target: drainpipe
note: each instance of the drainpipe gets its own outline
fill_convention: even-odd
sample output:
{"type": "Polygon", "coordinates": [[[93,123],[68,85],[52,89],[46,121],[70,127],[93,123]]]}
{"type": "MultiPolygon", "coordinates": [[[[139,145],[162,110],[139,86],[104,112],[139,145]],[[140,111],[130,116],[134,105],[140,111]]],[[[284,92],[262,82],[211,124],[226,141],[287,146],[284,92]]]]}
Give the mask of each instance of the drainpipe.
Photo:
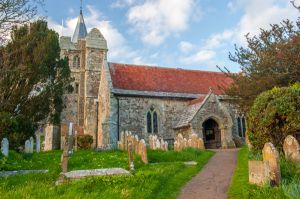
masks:
{"type": "Polygon", "coordinates": [[[99,109],[99,102],[97,99],[96,104],[96,149],[98,146],[98,123],[99,119],[98,121],[99,111],[98,113],[99,109]]]}
{"type": "Polygon", "coordinates": [[[120,113],[119,98],[117,98],[117,107],[118,105],[117,112],[117,140],[120,141],[120,131],[119,133],[120,129],[120,114],[118,113],[120,113]]]}

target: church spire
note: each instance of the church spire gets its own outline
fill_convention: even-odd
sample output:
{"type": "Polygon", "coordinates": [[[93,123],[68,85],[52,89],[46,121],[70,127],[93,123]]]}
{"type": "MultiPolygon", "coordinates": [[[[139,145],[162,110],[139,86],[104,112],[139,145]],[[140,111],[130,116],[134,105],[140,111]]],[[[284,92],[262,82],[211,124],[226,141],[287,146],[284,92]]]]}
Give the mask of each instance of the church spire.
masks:
{"type": "Polygon", "coordinates": [[[80,16],[79,14],[78,19],[76,27],[73,35],[72,40],[73,43],[77,43],[79,39],[85,38],[87,34],[87,30],[85,24],[82,11],[82,0],[81,1],[80,12],[80,16]]]}

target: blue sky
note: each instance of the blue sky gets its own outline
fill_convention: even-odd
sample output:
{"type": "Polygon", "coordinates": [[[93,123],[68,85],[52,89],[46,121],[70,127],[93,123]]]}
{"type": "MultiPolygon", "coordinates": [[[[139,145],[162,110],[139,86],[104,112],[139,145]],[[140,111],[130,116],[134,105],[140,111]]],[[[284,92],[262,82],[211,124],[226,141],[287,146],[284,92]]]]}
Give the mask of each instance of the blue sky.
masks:
{"type": "MultiPolygon", "coordinates": [[[[228,67],[232,71],[236,72],[239,71],[239,66],[228,59],[229,52],[234,52],[234,43],[241,47],[246,45],[244,35],[249,32],[252,35],[259,33],[259,28],[266,28],[272,23],[278,23],[284,19],[288,19],[295,21],[299,15],[296,9],[292,7],[288,0],[83,0],[83,9],[84,17],[88,30],[95,27],[99,29],[107,40],[109,49],[108,60],[112,62],[153,65],[167,67],[182,68],[218,71],[216,65],[228,67]]],[[[45,0],[45,11],[40,12],[48,18],[49,26],[64,36],[72,36],[76,24],[80,6],[80,0],[45,0]]]]}

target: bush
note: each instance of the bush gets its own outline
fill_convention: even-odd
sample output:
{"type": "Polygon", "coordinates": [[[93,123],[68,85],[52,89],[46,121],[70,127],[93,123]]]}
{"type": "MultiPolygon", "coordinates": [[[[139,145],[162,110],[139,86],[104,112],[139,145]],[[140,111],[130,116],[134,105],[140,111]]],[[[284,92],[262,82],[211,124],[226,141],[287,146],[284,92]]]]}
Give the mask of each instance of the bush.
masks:
{"type": "Polygon", "coordinates": [[[89,135],[79,135],[81,136],[77,136],[77,144],[80,149],[90,149],[93,142],[93,136],[89,135]]]}
{"type": "Polygon", "coordinates": [[[30,138],[30,136],[33,136],[35,131],[37,128],[37,126],[31,119],[24,115],[20,114],[16,116],[13,115],[7,112],[0,112],[0,142],[3,138],[7,138],[9,141],[9,145],[10,149],[13,149],[18,151],[20,146],[23,146],[26,140],[30,138]]]}
{"type": "Polygon", "coordinates": [[[300,83],[293,85],[289,87],[285,87],[279,88],[276,87],[268,91],[262,93],[257,97],[252,106],[248,115],[248,133],[249,139],[254,149],[261,150],[266,142],[271,142],[277,147],[281,147],[283,143],[284,139],[287,135],[292,135],[300,131],[300,83]]]}

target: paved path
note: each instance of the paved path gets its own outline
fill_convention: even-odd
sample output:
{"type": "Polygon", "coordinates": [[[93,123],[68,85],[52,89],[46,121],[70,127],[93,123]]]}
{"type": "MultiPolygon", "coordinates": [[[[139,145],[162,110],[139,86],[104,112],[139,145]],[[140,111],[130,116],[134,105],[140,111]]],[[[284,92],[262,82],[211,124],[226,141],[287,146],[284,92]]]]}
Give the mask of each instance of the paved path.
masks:
{"type": "Polygon", "coordinates": [[[238,149],[221,149],[216,151],[215,149],[216,153],[198,174],[189,182],[186,185],[181,191],[179,199],[226,199],[227,197],[226,193],[227,193],[230,183],[232,175],[233,175],[236,164],[237,157],[237,153],[238,149]]]}

